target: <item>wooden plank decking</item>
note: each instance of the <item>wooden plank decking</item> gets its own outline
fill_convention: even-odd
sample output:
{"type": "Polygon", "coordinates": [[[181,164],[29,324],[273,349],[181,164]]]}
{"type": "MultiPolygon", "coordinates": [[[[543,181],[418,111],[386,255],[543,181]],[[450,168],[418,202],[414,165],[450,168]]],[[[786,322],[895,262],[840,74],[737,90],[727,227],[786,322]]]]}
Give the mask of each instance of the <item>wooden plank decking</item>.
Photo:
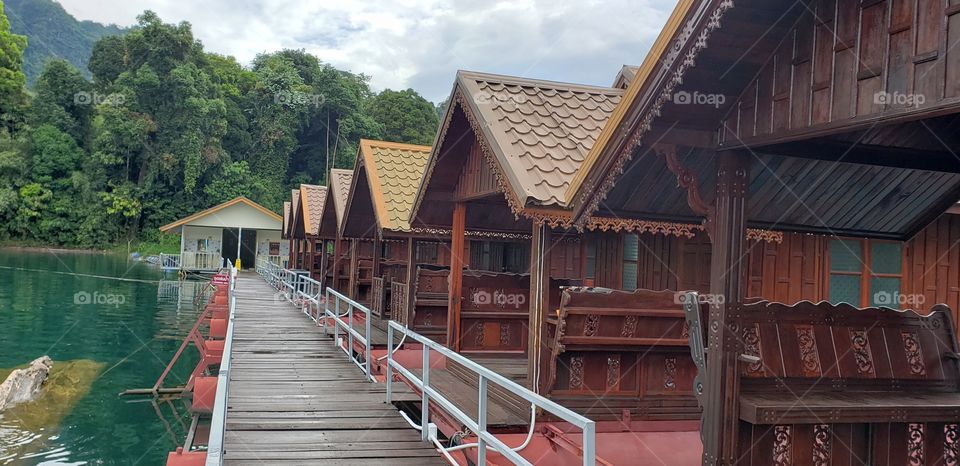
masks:
{"type": "Polygon", "coordinates": [[[238,277],[236,311],[224,450],[225,463],[233,465],[251,464],[400,465],[445,465],[431,444],[420,441],[420,433],[410,427],[393,406],[385,403],[385,386],[367,382],[362,372],[314,323],[282,298],[275,298],[274,290],[257,275],[245,272],[238,277]]]}

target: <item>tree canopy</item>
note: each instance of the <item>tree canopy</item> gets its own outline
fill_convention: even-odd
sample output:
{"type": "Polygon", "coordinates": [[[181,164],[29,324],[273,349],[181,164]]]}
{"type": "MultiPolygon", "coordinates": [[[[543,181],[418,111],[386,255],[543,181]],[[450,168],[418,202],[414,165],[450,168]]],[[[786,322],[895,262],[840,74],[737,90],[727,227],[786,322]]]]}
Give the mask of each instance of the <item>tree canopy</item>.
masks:
{"type": "Polygon", "coordinates": [[[0,110],[3,126],[0,130],[0,238],[27,239],[55,245],[102,247],[127,239],[153,237],[159,225],[242,194],[278,212],[289,189],[303,182],[324,184],[330,167],[352,167],[360,137],[430,145],[438,122],[435,106],[412,90],[371,92],[368,76],[342,71],[302,50],[285,50],[259,55],[248,68],[233,58],[206,52],[188,23],[166,24],[154,13],[147,10],[125,34],[100,38],[93,47],[89,62],[91,80],[66,60],[48,60],[28,97],[22,67],[26,38],[12,34],[5,16],[0,12],[0,110]]]}

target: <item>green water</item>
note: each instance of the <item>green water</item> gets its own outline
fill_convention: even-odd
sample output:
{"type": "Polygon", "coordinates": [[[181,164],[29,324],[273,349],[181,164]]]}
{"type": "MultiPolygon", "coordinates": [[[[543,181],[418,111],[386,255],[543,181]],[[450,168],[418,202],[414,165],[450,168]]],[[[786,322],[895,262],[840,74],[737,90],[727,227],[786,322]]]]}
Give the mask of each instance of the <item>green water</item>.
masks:
{"type": "MultiPolygon", "coordinates": [[[[45,354],[54,359],[54,368],[41,402],[16,407],[0,415],[0,464],[91,464],[144,465],[165,464],[166,454],[183,441],[190,418],[182,400],[157,405],[145,398],[118,397],[126,389],[151,387],[198,316],[192,300],[201,283],[164,280],[161,271],[144,263],[132,263],[123,258],[105,255],[0,250],[0,378],[9,370],[45,354]]],[[[188,359],[177,366],[167,385],[183,383],[197,359],[191,347],[188,359]]]]}

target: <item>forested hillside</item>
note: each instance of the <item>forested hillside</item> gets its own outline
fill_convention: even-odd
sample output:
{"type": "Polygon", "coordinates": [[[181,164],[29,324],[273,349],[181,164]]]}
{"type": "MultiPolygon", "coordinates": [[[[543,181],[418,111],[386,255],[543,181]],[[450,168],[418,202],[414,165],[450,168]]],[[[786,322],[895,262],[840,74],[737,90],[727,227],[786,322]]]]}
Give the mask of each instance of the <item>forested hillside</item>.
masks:
{"type": "Polygon", "coordinates": [[[44,66],[49,60],[59,58],[68,62],[78,69],[88,78],[90,77],[87,66],[91,51],[96,41],[105,36],[122,34],[124,30],[114,25],[105,25],[90,21],[79,21],[66,12],[60,4],[52,0],[6,0],[6,10],[12,32],[29,36],[30,41],[25,51],[23,69],[27,79],[28,86],[33,86],[42,71],[44,66]]]}
{"type": "Polygon", "coordinates": [[[186,23],[168,24],[149,10],[138,18],[138,24],[122,35],[102,37],[93,47],[89,63],[92,80],[67,61],[51,61],[44,67],[30,95],[26,92],[22,56],[30,38],[10,33],[9,21],[0,11],[0,240],[30,241],[53,245],[103,247],[130,239],[155,239],[157,226],[242,194],[277,211],[290,188],[302,182],[324,183],[329,166],[352,167],[359,138],[384,138],[400,142],[431,144],[438,122],[435,106],[412,91],[372,93],[368,77],[336,69],[304,51],[284,50],[258,56],[250,66],[241,66],[235,59],[207,52],[186,23]]]}

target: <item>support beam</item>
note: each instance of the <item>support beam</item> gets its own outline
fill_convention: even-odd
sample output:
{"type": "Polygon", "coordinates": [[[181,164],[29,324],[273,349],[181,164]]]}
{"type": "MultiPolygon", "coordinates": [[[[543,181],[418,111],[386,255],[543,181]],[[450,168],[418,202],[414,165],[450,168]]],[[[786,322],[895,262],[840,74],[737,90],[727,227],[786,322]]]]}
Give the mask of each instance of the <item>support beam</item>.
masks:
{"type": "Polygon", "coordinates": [[[355,301],[358,300],[359,281],[358,280],[358,258],[359,240],[355,239],[350,239],[349,242],[350,259],[349,270],[349,291],[348,296],[355,301]]]}
{"type": "Polygon", "coordinates": [[[342,250],[343,246],[341,238],[337,235],[334,240],[334,252],[332,270],[332,283],[327,285],[342,293],[344,291],[339,289],[339,281],[342,265],[341,257],[343,252],[342,250]]]}
{"type": "Polygon", "coordinates": [[[551,239],[551,230],[549,226],[534,222],[533,227],[531,246],[530,275],[530,292],[528,324],[528,340],[527,345],[528,351],[527,386],[532,390],[539,393],[539,376],[541,357],[543,351],[544,331],[544,320],[549,308],[549,255],[551,239]]]}
{"type": "Polygon", "coordinates": [[[464,257],[465,243],[465,233],[466,203],[459,202],[454,205],[452,222],[451,243],[451,266],[449,278],[449,289],[447,335],[447,346],[458,352],[460,348],[459,336],[460,332],[461,297],[463,268],[466,262],[464,257]]]}
{"type": "MultiPolygon", "coordinates": [[[[412,237],[408,237],[407,244],[407,266],[405,283],[407,290],[405,308],[401,319],[398,319],[399,322],[408,326],[412,326],[413,319],[416,273],[417,267],[417,257],[416,253],[417,247],[417,240],[412,237]]],[[[393,317],[397,320],[397,315],[393,317]]]]}
{"type": "Polygon", "coordinates": [[[739,413],[738,408],[739,384],[738,357],[743,347],[739,337],[739,325],[745,262],[746,210],[750,162],[749,155],[743,151],[726,151],[718,153],[717,163],[718,173],[715,206],[707,225],[712,244],[710,290],[713,299],[710,299],[708,346],[702,429],[703,465],[733,466],[737,459],[739,413]]]}

